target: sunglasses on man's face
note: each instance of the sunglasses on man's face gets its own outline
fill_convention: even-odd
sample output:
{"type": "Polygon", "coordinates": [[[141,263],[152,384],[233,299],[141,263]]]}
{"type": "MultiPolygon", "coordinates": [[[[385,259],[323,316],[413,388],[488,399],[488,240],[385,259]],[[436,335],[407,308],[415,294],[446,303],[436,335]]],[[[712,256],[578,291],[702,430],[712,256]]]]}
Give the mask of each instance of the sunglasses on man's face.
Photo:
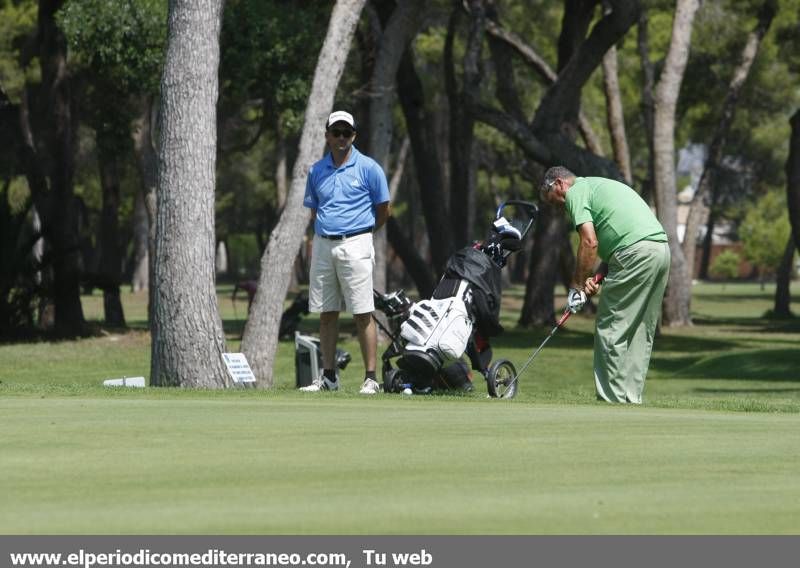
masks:
{"type": "Polygon", "coordinates": [[[353,137],[354,130],[350,129],[331,129],[330,132],[333,138],[338,138],[342,137],[347,138],[353,137]]]}

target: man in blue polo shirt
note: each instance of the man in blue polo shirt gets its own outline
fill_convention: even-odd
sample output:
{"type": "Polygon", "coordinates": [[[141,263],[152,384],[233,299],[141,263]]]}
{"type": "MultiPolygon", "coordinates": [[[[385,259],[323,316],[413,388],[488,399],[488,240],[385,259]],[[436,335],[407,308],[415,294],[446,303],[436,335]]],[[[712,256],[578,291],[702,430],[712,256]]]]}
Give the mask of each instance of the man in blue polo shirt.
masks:
{"type": "Polygon", "coordinates": [[[310,272],[309,311],[320,313],[320,344],[324,375],[315,378],[310,386],[300,388],[305,391],[338,390],[339,384],[336,372],[335,359],[339,314],[343,307],[353,314],[366,373],[360,394],[376,394],[381,390],[376,378],[377,352],[377,335],[372,313],[374,309],[372,275],[374,264],[373,232],[384,224],[389,215],[389,192],[385,175],[380,165],[353,146],[356,135],[356,124],[351,114],[344,111],[335,111],[327,119],[325,137],[329,152],[309,170],[303,205],[312,210],[315,231],[310,272]]]}

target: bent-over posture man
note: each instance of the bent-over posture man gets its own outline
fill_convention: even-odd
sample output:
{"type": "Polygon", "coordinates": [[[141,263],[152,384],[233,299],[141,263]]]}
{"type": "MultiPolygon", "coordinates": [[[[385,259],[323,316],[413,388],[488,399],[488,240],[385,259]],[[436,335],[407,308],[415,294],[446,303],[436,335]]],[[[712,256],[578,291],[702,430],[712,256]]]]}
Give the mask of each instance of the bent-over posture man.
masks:
{"type": "Polygon", "coordinates": [[[557,166],[546,171],[540,190],[542,198],[551,204],[563,206],[580,237],[575,269],[568,297],[568,304],[573,313],[583,308],[588,296],[594,296],[601,288],[592,278],[598,256],[607,266],[608,273],[602,283],[603,290],[597,312],[594,345],[594,378],[598,398],[610,402],[641,404],[655,333],[669,273],[670,254],[665,231],[648,206],[633,189],[620,182],[600,177],[577,177],[565,167],[557,166]]]}
{"type": "Polygon", "coordinates": [[[329,117],[324,131],[329,153],[313,165],[308,174],[303,206],[312,210],[315,231],[310,272],[309,311],[320,313],[320,346],[324,370],[321,377],[315,377],[311,385],[300,389],[305,391],[338,390],[339,386],[335,362],[339,314],[344,307],[353,314],[366,373],[360,394],[376,394],[380,389],[376,377],[377,335],[372,313],[374,309],[372,276],[374,264],[373,232],[384,224],[389,215],[389,192],[385,175],[380,165],[353,146],[356,135],[356,124],[351,114],[344,111],[335,111],[329,117]]]}

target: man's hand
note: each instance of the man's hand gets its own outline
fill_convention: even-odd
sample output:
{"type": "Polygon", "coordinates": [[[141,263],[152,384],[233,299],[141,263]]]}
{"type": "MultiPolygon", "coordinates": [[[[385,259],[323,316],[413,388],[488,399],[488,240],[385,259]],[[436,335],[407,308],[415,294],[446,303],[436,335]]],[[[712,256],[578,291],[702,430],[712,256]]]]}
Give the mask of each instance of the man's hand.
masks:
{"type": "Polygon", "coordinates": [[[608,273],[609,269],[607,263],[601,263],[601,264],[597,272],[592,276],[586,279],[584,283],[584,290],[589,298],[597,294],[600,290],[600,285],[608,273]]]}
{"type": "Polygon", "coordinates": [[[595,295],[599,292],[600,288],[600,284],[596,280],[596,276],[591,277],[587,278],[584,284],[584,290],[587,296],[591,297],[595,295]]]}
{"type": "Polygon", "coordinates": [[[567,297],[567,307],[572,313],[576,313],[582,310],[587,301],[587,297],[584,291],[576,288],[570,288],[567,297]]]}

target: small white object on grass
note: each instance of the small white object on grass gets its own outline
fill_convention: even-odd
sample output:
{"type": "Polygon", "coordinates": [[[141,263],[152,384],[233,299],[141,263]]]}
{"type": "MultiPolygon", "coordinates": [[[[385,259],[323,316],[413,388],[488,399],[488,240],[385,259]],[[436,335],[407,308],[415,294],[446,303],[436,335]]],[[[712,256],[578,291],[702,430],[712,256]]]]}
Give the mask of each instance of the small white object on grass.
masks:
{"type": "Polygon", "coordinates": [[[413,394],[413,391],[409,388],[405,388],[402,393],[404,395],[409,396],[413,394]]]}
{"type": "Polygon", "coordinates": [[[115,386],[134,387],[142,388],[146,386],[145,377],[121,377],[123,378],[104,380],[102,385],[109,387],[115,386]]]}

